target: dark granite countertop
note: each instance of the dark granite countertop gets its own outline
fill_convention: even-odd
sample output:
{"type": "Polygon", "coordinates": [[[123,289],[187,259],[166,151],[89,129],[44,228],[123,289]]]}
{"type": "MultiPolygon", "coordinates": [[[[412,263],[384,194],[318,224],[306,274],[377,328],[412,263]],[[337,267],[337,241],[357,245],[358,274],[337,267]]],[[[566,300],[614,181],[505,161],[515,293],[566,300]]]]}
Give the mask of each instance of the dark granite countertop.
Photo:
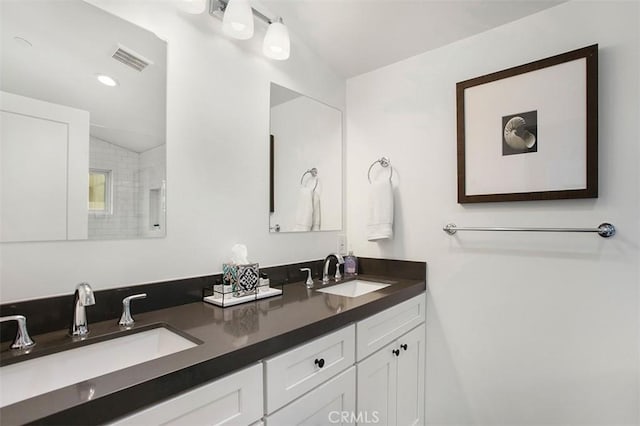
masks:
{"type": "MultiPolygon", "coordinates": [[[[357,278],[394,283],[386,288],[355,298],[327,294],[306,289],[303,283],[292,283],[285,286],[283,295],[225,308],[201,302],[187,304],[140,314],[133,312],[136,324],[128,333],[144,330],[162,324],[186,334],[202,342],[198,346],[95,378],[0,408],[0,420],[3,425],[24,424],[100,424],[117,418],[257,362],[265,358],[369,316],[426,291],[424,280],[400,279],[378,276],[364,275],[357,278]]],[[[29,354],[17,356],[5,351],[1,360],[4,365],[58,351],[79,344],[71,342],[64,330],[33,336],[37,344],[29,354]]],[[[115,321],[104,321],[89,325],[92,334],[81,344],[89,344],[123,333],[115,321]]]]}

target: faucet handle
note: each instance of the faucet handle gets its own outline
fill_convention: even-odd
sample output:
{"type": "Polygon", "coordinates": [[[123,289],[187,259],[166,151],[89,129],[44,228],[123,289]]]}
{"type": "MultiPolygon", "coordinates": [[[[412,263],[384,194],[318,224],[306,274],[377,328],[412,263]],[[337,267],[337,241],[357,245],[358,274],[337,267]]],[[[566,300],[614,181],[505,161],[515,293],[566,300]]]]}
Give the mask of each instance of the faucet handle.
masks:
{"type": "Polygon", "coordinates": [[[312,273],[310,268],[300,268],[300,271],[306,271],[307,273],[307,278],[305,283],[307,288],[312,288],[314,284],[312,277],[312,273]]]}
{"type": "Polygon", "coordinates": [[[334,277],[335,281],[337,282],[341,280],[342,276],[340,272],[340,265],[344,263],[337,262],[339,263],[336,263],[336,271],[334,277]]]}
{"type": "Polygon", "coordinates": [[[130,301],[134,300],[146,298],[147,294],[145,293],[140,293],[123,298],[122,302],[123,306],[123,311],[119,323],[120,326],[129,327],[133,325],[135,321],[133,319],[131,315],[130,308],[130,301]]]}
{"type": "Polygon", "coordinates": [[[34,346],[35,342],[31,339],[28,333],[26,326],[26,317],[22,315],[12,315],[10,316],[0,317],[0,322],[11,321],[17,321],[18,326],[16,336],[11,346],[12,349],[25,349],[34,346]]]}

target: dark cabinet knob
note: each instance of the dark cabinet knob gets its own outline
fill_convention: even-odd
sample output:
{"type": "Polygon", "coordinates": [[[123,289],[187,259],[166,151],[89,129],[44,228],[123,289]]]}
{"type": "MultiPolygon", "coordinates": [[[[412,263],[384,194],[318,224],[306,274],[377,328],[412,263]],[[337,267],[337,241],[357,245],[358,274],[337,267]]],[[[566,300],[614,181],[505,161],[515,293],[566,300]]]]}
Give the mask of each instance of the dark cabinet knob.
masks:
{"type": "Polygon", "coordinates": [[[399,349],[395,349],[393,351],[392,349],[392,353],[396,356],[399,356],[400,352],[399,349]]]}
{"type": "Polygon", "coordinates": [[[404,350],[406,351],[408,349],[408,345],[406,344],[401,344],[400,347],[404,350]]]}
{"type": "Polygon", "coordinates": [[[324,368],[323,367],[325,363],[324,359],[320,358],[322,359],[315,359],[314,363],[320,368],[324,368]]]}

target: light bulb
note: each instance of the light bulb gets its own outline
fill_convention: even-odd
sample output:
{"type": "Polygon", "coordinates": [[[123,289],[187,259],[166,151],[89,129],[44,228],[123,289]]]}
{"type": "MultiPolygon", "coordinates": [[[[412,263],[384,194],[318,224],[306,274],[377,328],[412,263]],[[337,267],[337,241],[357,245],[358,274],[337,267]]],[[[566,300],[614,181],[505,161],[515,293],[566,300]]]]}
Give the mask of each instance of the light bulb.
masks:
{"type": "Polygon", "coordinates": [[[199,14],[203,13],[206,9],[207,5],[207,0],[181,0],[180,5],[181,9],[188,13],[193,14],[199,14]]]}
{"type": "Polygon", "coordinates": [[[223,19],[223,32],[231,37],[242,40],[252,38],[254,31],[253,13],[248,0],[229,0],[225,9],[223,19]]]}
{"type": "Polygon", "coordinates": [[[285,60],[289,58],[290,54],[290,40],[287,27],[284,25],[280,17],[276,22],[272,22],[269,26],[263,43],[263,51],[264,55],[272,59],[281,60],[285,60]]]}

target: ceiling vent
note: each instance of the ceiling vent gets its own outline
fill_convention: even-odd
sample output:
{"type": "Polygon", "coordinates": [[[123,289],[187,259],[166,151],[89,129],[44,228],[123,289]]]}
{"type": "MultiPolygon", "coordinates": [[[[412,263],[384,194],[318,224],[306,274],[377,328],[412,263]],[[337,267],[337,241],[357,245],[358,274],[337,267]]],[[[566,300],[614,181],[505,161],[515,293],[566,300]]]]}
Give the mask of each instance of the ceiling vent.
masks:
{"type": "Polygon", "coordinates": [[[141,55],[131,50],[119,45],[117,50],[113,53],[112,58],[138,71],[142,71],[149,65],[154,63],[141,55]]]}

